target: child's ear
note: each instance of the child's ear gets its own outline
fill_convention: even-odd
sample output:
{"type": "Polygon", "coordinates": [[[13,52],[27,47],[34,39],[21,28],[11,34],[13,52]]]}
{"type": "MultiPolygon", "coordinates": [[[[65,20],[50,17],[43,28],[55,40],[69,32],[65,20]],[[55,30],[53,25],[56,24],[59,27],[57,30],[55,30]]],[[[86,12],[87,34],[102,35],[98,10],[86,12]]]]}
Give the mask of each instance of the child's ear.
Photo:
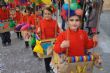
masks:
{"type": "Polygon", "coordinates": [[[67,27],[71,26],[69,25],[69,21],[66,21],[67,27]]]}
{"type": "Polygon", "coordinates": [[[68,26],[69,23],[66,19],[66,23],[68,26]]]}

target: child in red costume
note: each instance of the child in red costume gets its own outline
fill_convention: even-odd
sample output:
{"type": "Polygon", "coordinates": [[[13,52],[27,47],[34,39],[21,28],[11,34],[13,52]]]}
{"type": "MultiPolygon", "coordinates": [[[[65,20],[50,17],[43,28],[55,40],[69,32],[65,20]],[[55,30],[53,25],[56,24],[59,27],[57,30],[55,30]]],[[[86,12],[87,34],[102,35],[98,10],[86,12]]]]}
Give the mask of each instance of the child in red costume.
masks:
{"type": "Polygon", "coordinates": [[[58,32],[58,26],[57,26],[57,22],[55,20],[52,19],[48,19],[48,20],[44,18],[43,20],[40,21],[41,39],[55,38],[55,35],[56,35],[55,32],[58,32]],[[55,30],[55,29],[57,29],[55,30]],[[56,31],[57,30],[57,31],[56,31]]]}
{"type": "Polygon", "coordinates": [[[20,31],[21,30],[22,31],[22,35],[25,42],[25,48],[29,48],[29,45],[30,33],[28,30],[28,26],[27,26],[29,22],[28,20],[29,16],[29,10],[26,8],[21,18],[21,23],[25,24],[21,27],[20,31]],[[23,28],[26,27],[25,29],[23,28]],[[24,30],[23,31],[23,29],[24,29],[24,30]]]}
{"type": "Polygon", "coordinates": [[[40,21],[41,19],[42,21],[42,16],[38,15],[40,14],[37,10],[34,14],[34,12],[30,12],[30,16],[28,18],[28,22],[30,23],[28,23],[30,27],[35,27],[37,29],[38,28],[38,24],[40,21]]]}
{"type": "MultiPolygon", "coordinates": [[[[44,39],[55,38],[57,34],[59,31],[58,25],[56,20],[52,19],[52,15],[53,11],[51,7],[48,7],[44,9],[43,16],[44,16],[43,20],[40,21],[39,26],[41,27],[39,27],[37,32],[40,32],[41,33],[41,37],[40,35],[41,39],[44,39]]],[[[44,61],[45,61],[46,71],[47,73],[50,72],[51,69],[50,66],[51,57],[47,58],[45,58],[44,61]]]]}
{"type": "Polygon", "coordinates": [[[22,17],[21,22],[27,24],[25,23],[29,23],[28,20],[29,15],[29,11],[25,10],[22,16],[21,15],[21,19],[22,17]]]}
{"type": "Polygon", "coordinates": [[[96,46],[97,39],[97,35],[95,35],[94,34],[93,39],[91,39],[89,38],[87,33],[85,32],[87,31],[82,30],[79,28],[81,25],[80,17],[78,15],[74,15],[69,17],[68,22],[69,28],[64,32],[63,32],[60,34],[59,35],[57,38],[56,43],[55,41],[54,51],[59,54],[66,53],[66,52],[68,48],[68,56],[81,56],[85,55],[85,50],[87,50],[96,46]]]}
{"type": "MultiPolygon", "coordinates": [[[[4,4],[4,6],[3,4],[1,9],[0,7],[0,23],[4,24],[6,22],[9,20],[10,13],[9,12],[9,8],[8,10],[7,5],[4,4]]],[[[3,48],[7,46],[7,45],[11,45],[11,36],[10,31],[5,31],[7,32],[4,32],[0,34],[1,36],[1,37],[3,48]]],[[[7,27],[6,26],[6,28],[7,28],[7,27]]]]}
{"type": "Polygon", "coordinates": [[[44,10],[44,18],[40,21],[39,26],[41,27],[39,27],[37,32],[40,32],[41,33],[41,37],[40,35],[41,39],[43,39],[56,38],[54,37],[58,34],[56,33],[60,31],[59,30],[58,25],[56,20],[52,19],[52,11],[49,11],[49,8],[48,8],[44,10]]]}
{"type": "MultiPolygon", "coordinates": [[[[18,5],[16,8],[15,18],[14,19],[16,22],[16,24],[19,24],[21,20],[21,17],[22,15],[20,11],[20,7],[18,5]]],[[[20,31],[15,33],[17,34],[17,37],[18,39],[22,39],[22,36],[20,31]]]]}
{"type": "MultiPolygon", "coordinates": [[[[29,21],[30,22],[29,24],[32,23],[31,26],[32,27],[32,31],[31,31],[32,33],[36,33],[37,30],[39,26],[38,24],[42,20],[42,16],[40,15],[40,12],[36,11],[35,14],[31,14],[29,21]],[[33,28],[33,27],[35,27],[33,28]],[[34,23],[34,24],[33,23],[34,23]],[[35,29],[34,28],[35,28],[35,29]]],[[[36,43],[33,44],[33,45],[31,45],[32,51],[34,48],[35,47],[36,43]]],[[[33,54],[35,57],[38,57],[36,52],[33,52],[33,54]]]]}
{"type": "Polygon", "coordinates": [[[31,26],[35,26],[35,21],[36,17],[34,13],[32,12],[31,12],[28,20],[29,22],[30,27],[31,26]]]}
{"type": "Polygon", "coordinates": [[[14,19],[18,25],[20,22],[20,20],[22,15],[20,11],[20,7],[18,5],[16,8],[15,18],[14,19]]]}
{"type": "Polygon", "coordinates": [[[9,9],[10,8],[6,8],[5,4],[4,7],[3,5],[1,9],[0,7],[0,20],[3,21],[9,19],[10,14],[9,9]]]}

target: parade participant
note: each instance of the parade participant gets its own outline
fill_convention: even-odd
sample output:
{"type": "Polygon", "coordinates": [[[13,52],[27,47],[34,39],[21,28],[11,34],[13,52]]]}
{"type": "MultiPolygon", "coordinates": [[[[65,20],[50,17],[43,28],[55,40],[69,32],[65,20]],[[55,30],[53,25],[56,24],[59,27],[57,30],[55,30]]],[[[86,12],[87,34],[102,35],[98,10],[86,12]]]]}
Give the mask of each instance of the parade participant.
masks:
{"type": "MultiPolygon", "coordinates": [[[[0,10],[0,20],[3,24],[5,21],[8,21],[10,15],[9,10],[10,9],[6,8],[6,5],[2,5],[2,8],[0,10]]],[[[11,35],[9,31],[1,33],[2,44],[4,48],[7,44],[8,42],[8,45],[11,45],[11,38],[10,40],[11,35]]]]}
{"type": "MultiPolygon", "coordinates": [[[[30,36],[33,36],[33,34],[36,34],[36,30],[38,29],[39,25],[38,24],[42,19],[41,13],[37,11],[36,11],[34,15],[33,13],[30,19],[31,20],[33,21],[32,22],[36,24],[33,25],[32,23],[32,28],[34,25],[35,30],[34,28],[31,32],[34,33],[30,36]],[[33,18],[34,20],[32,20],[33,18]]],[[[31,45],[32,50],[33,50],[36,44],[36,43],[32,44],[31,45]]],[[[33,55],[36,57],[38,57],[36,52],[33,52],[33,55]]],[[[36,39],[35,36],[34,38],[36,39]]]]}
{"type": "MultiPolygon", "coordinates": [[[[18,5],[16,8],[16,11],[14,19],[16,22],[16,24],[20,24],[21,19],[21,15],[20,8],[18,5]]],[[[18,39],[22,39],[22,36],[20,31],[15,33],[17,34],[17,37],[18,39]]]]}
{"type": "MultiPolygon", "coordinates": [[[[57,34],[58,31],[59,33],[59,29],[58,26],[57,21],[52,18],[53,11],[51,7],[46,7],[43,12],[43,14],[44,18],[40,21],[39,26],[41,27],[39,27],[37,32],[40,33],[40,38],[43,39],[55,38],[57,34]]],[[[44,61],[45,61],[46,71],[49,72],[50,72],[50,68],[51,69],[49,65],[51,60],[51,57],[47,58],[45,58],[44,61]]]]}
{"type": "Polygon", "coordinates": [[[47,7],[48,8],[45,8],[43,13],[45,14],[43,14],[44,18],[40,21],[39,26],[41,27],[37,29],[39,30],[36,32],[41,33],[41,37],[40,35],[41,39],[44,39],[55,38],[56,32],[55,34],[55,30],[56,28],[58,33],[59,32],[58,25],[57,26],[57,21],[53,19],[52,18],[52,12],[51,8],[47,7]]]}
{"type": "Polygon", "coordinates": [[[29,23],[28,19],[30,14],[29,15],[29,11],[26,7],[25,11],[24,11],[22,16],[21,17],[21,21],[20,21],[22,25],[21,29],[20,30],[22,34],[23,38],[25,42],[25,48],[29,48],[29,42],[31,34],[30,33],[28,30],[29,23]]]}
{"type": "Polygon", "coordinates": [[[37,11],[35,12],[36,18],[36,23],[35,27],[36,25],[36,31],[39,26],[38,24],[42,19],[42,13],[43,15],[42,11],[37,11]]]}
{"type": "Polygon", "coordinates": [[[3,20],[8,20],[10,15],[9,10],[9,8],[7,8],[7,5],[2,5],[2,9],[1,7],[0,12],[1,16],[0,14],[0,20],[5,21],[3,20]]]}
{"type": "Polygon", "coordinates": [[[34,13],[35,12],[30,12],[30,15],[28,21],[29,21],[29,25],[32,27],[35,27],[35,21],[36,17],[34,13]]]}
{"type": "Polygon", "coordinates": [[[94,35],[92,39],[89,38],[87,33],[86,32],[86,31],[80,29],[81,23],[81,21],[80,16],[79,16],[75,14],[71,15],[70,16],[68,19],[68,22],[67,23],[69,27],[65,32],[63,32],[60,34],[59,35],[56,40],[54,47],[54,51],[59,54],[66,53],[67,49],[68,49],[68,56],[71,56],[69,57],[74,56],[81,56],[86,55],[85,51],[92,48],[96,46],[97,40],[97,35],[94,35]]]}

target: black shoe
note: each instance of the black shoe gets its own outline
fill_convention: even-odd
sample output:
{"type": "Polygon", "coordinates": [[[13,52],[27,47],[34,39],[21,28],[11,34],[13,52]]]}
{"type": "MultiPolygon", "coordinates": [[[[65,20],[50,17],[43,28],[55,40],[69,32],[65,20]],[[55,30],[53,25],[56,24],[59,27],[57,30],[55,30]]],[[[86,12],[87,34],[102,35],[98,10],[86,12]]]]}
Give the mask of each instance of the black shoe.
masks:
{"type": "Polygon", "coordinates": [[[18,38],[21,40],[23,40],[23,38],[18,38]]]}
{"type": "Polygon", "coordinates": [[[26,46],[25,49],[28,49],[29,47],[30,46],[26,46]]]}
{"type": "Polygon", "coordinates": [[[2,48],[6,48],[6,43],[5,45],[4,43],[2,48]]]}
{"type": "Polygon", "coordinates": [[[8,43],[8,46],[12,45],[11,44],[11,43],[12,42],[8,43]]]}
{"type": "Polygon", "coordinates": [[[3,44],[3,47],[7,46],[5,45],[7,44],[3,44]]]}
{"type": "Polygon", "coordinates": [[[39,57],[38,56],[36,52],[33,52],[33,54],[35,57],[39,57]]]}
{"type": "Polygon", "coordinates": [[[53,70],[49,70],[51,71],[47,71],[46,73],[54,73],[53,70]]]}
{"type": "Polygon", "coordinates": [[[21,37],[17,36],[17,40],[18,39],[21,37]]]}
{"type": "Polygon", "coordinates": [[[51,68],[50,73],[54,73],[52,69],[51,68]]]}

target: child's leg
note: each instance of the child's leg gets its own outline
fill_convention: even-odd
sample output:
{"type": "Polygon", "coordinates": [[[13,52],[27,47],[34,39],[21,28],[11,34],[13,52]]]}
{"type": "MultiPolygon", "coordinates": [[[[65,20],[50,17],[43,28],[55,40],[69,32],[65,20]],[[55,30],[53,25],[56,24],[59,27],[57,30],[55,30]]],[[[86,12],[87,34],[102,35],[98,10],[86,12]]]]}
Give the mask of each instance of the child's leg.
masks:
{"type": "Polygon", "coordinates": [[[22,39],[22,35],[20,31],[19,34],[20,39],[22,39]]]}
{"type": "Polygon", "coordinates": [[[18,40],[19,38],[19,32],[16,32],[17,36],[18,40]]]}
{"type": "Polygon", "coordinates": [[[35,46],[34,44],[33,46],[31,46],[33,54],[35,57],[39,57],[38,56],[36,52],[33,52],[33,50],[35,46]]]}
{"type": "Polygon", "coordinates": [[[3,47],[4,46],[6,46],[6,43],[5,32],[3,33],[1,33],[1,38],[3,47]]]}
{"type": "Polygon", "coordinates": [[[10,32],[6,32],[6,34],[5,34],[7,39],[8,45],[11,45],[11,36],[10,32]]]}
{"type": "Polygon", "coordinates": [[[45,65],[46,69],[46,72],[50,72],[51,68],[50,66],[51,58],[51,57],[47,58],[44,58],[45,65]]]}
{"type": "Polygon", "coordinates": [[[64,21],[63,17],[61,17],[62,19],[62,28],[64,32],[65,30],[65,19],[64,21]]]}
{"type": "Polygon", "coordinates": [[[29,42],[27,41],[25,41],[25,44],[26,48],[29,48],[29,42]]]}

